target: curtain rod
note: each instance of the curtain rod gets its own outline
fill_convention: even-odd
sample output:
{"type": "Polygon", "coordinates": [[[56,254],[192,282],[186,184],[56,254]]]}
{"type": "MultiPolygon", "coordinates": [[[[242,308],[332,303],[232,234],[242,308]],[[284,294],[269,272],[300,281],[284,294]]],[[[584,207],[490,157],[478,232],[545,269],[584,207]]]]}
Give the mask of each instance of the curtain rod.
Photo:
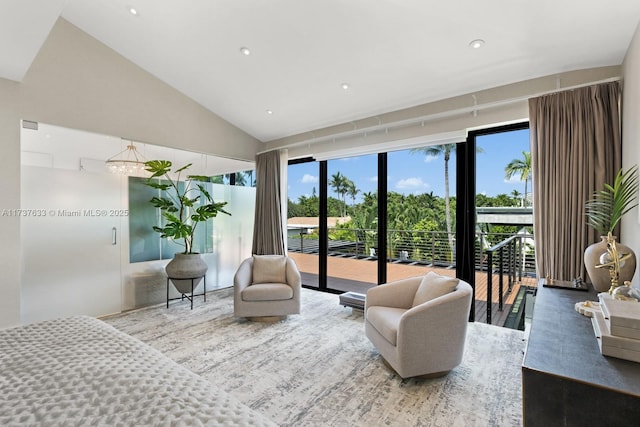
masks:
{"type": "MultiPolygon", "coordinates": [[[[478,111],[505,106],[528,100],[528,99],[560,92],[567,91],[589,86],[617,81],[621,80],[621,77],[613,77],[596,81],[565,87],[560,87],[560,78],[557,79],[556,89],[544,91],[528,95],[481,104],[476,104],[475,95],[471,93],[471,96],[474,100],[474,105],[465,107],[398,121],[375,125],[363,128],[355,128],[351,130],[323,136],[313,137],[300,141],[294,142],[268,150],[264,150],[256,153],[257,155],[265,153],[273,150],[286,149],[303,145],[308,145],[340,139],[356,135],[361,135],[366,138],[367,133],[373,133],[382,130],[387,131],[395,129],[420,124],[422,127],[426,121],[452,117],[470,113],[477,113],[478,111]]],[[[371,119],[372,117],[371,117],[362,120],[371,119]]]]}

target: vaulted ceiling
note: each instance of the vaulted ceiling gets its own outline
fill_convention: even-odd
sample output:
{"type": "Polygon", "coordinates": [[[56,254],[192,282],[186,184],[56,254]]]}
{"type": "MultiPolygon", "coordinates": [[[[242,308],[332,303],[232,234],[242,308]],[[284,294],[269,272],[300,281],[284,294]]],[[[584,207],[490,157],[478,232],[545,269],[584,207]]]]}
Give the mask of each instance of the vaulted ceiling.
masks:
{"type": "Polygon", "coordinates": [[[0,77],[20,82],[57,19],[62,17],[152,74],[246,132],[265,142],[302,132],[527,79],[578,69],[621,64],[640,19],[640,0],[452,0],[448,1],[418,0],[193,0],[182,2],[164,0],[0,0],[0,77]],[[478,49],[470,46],[475,39],[484,41],[478,49]]]}

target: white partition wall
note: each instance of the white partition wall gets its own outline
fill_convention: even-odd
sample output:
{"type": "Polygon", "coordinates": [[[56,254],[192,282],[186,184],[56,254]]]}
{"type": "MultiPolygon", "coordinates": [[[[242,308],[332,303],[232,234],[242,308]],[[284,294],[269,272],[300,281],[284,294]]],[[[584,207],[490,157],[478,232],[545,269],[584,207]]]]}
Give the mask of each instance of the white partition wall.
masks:
{"type": "Polygon", "coordinates": [[[217,184],[213,184],[211,193],[215,201],[223,200],[229,203],[224,207],[232,216],[221,214],[213,220],[214,252],[217,256],[217,263],[211,282],[219,286],[228,286],[233,284],[233,277],[237,268],[244,258],[251,256],[255,203],[255,187],[232,186],[217,184]]]}
{"type": "MultiPolygon", "coordinates": [[[[146,193],[130,194],[130,177],[109,174],[103,162],[128,143],[117,138],[39,124],[38,129],[22,129],[21,208],[22,257],[21,306],[21,323],[30,323],[41,320],[81,314],[100,316],[149,305],[165,302],[167,290],[165,268],[173,251],[152,229],[154,214],[132,219],[130,201],[144,206],[149,197],[146,193]],[[145,244],[162,246],[156,258],[140,261],[136,260],[145,244]]],[[[241,261],[251,253],[255,198],[255,188],[205,183],[215,200],[229,202],[225,208],[233,215],[220,215],[202,228],[205,243],[202,248],[202,256],[209,266],[207,274],[207,290],[232,286],[234,273],[241,261]]],[[[229,167],[230,160],[223,166],[218,158],[145,144],[147,159],[166,159],[180,165],[193,162],[192,174],[211,175],[228,172],[221,167],[229,167]]],[[[251,169],[254,165],[238,161],[237,170],[251,169]]],[[[170,297],[179,295],[170,285],[170,297]]]]}

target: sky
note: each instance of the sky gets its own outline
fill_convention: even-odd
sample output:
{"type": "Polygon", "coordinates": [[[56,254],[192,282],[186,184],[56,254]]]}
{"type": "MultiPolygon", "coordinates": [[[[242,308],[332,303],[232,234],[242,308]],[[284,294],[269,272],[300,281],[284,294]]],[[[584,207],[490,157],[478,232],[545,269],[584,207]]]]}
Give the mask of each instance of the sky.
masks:
{"type": "MultiPolygon", "coordinates": [[[[516,131],[493,134],[478,137],[477,144],[482,150],[476,154],[476,193],[491,196],[502,194],[510,195],[515,190],[524,194],[524,182],[518,179],[505,180],[505,168],[510,161],[523,158],[522,151],[529,151],[529,130],[525,129],[516,131]]],[[[388,190],[404,194],[432,193],[443,198],[445,193],[444,178],[444,157],[428,157],[421,153],[413,153],[409,150],[388,153],[388,190]]],[[[329,178],[338,171],[356,184],[361,194],[367,192],[375,192],[377,185],[377,154],[328,161],[328,174],[329,178]]],[[[296,202],[301,195],[311,196],[314,186],[318,195],[318,162],[313,162],[288,166],[288,198],[296,202]]],[[[452,153],[449,165],[450,195],[455,196],[456,172],[455,153],[452,153]]],[[[338,196],[329,188],[329,195],[334,197],[338,196]]],[[[527,192],[531,193],[531,182],[529,181],[527,192]]],[[[357,196],[356,202],[362,201],[361,196],[357,196]]]]}

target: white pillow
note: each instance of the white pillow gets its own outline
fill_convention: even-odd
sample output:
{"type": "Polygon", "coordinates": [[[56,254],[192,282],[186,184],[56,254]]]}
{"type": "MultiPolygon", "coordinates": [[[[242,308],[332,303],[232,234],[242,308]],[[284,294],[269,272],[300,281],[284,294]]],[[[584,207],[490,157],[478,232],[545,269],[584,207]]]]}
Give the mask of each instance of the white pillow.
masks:
{"type": "Polygon", "coordinates": [[[282,255],[253,255],[253,284],[266,283],[286,283],[286,258],[282,255]]]}
{"type": "Polygon", "coordinates": [[[412,307],[419,305],[448,293],[452,292],[456,289],[459,279],[440,275],[434,272],[430,271],[422,280],[414,297],[412,307]]]}

